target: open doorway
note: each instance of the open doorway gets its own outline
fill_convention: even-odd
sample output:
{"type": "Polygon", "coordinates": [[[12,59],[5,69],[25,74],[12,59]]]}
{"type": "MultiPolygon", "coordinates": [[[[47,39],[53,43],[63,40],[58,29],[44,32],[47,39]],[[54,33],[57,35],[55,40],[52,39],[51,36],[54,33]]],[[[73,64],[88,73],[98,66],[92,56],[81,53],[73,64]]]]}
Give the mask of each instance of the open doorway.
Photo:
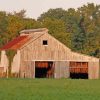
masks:
{"type": "Polygon", "coordinates": [[[70,62],[70,78],[75,79],[88,79],[88,62],[70,62]]]}
{"type": "Polygon", "coordinates": [[[54,69],[53,62],[49,61],[36,61],[35,64],[35,77],[38,78],[53,78],[54,76],[54,69]]]}

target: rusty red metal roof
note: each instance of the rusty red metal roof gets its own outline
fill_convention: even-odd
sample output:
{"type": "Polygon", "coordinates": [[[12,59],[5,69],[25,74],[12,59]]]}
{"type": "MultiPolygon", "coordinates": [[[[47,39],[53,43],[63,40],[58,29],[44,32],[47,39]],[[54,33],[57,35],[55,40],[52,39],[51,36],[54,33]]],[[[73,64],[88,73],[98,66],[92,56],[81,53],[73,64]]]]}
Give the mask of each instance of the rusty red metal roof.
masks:
{"type": "Polygon", "coordinates": [[[29,36],[27,35],[23,36],[19,36],[11,41],[9,42],[0,49],[2,50],[6,50],[10,49],[15,50],[19,48],[23,45],[29,40],[29,36]]]}

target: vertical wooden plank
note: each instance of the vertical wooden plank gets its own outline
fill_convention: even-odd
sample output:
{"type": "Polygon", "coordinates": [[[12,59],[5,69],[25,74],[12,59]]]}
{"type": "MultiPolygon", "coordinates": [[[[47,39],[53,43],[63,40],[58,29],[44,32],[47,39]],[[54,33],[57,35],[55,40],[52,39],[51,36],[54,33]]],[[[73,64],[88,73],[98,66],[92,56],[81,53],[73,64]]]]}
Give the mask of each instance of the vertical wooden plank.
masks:
{"type": "Polygon", "coordinates": [[[59,78],[59,62],[55,61],[55,69],[54,73],[55,71],[54,76],[55,78],[59,78]]]}
{"type": "Polygon", "coordinates": [[[96,62],[89,62],[89,73],[88,71],[89,75],[89,79],[99,79],[99,64],[96,62]]]}
{"type": "Polygon", "coordinates": [[[34,70],[34,74],[33,78],[35,78],[35,66],[36,68],[35,64],[35,60],[33,63],[34,70]]]}
{"type": "Polygon", "coordinates": [[[55,78],[69,78],[69,62],[65,61],[56,61],[55,64],[55,78]]]}

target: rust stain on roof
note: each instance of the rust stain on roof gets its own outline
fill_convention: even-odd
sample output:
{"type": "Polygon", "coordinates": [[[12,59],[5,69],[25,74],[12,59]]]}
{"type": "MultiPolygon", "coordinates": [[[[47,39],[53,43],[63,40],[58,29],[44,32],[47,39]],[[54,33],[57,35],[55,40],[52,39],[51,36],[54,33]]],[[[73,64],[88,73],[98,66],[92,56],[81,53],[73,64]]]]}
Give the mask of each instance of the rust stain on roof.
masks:
{"type": "Polygon", "coordinates": [[[6,50],[10,49],[14,50],[18,49],[27,42],[27,41],[31,38],[27,35],[23,36],[19,36],[11,41],[9,42],[0,49],[2,50],[6,50]]]}

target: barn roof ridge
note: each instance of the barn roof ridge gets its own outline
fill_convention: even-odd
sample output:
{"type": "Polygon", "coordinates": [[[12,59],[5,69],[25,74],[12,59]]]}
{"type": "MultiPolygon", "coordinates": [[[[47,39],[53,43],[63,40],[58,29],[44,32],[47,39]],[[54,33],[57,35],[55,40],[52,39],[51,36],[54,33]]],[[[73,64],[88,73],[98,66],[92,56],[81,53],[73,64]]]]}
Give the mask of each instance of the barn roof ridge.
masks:
{"type": "Polygon", "coordinates": [[[20,34],[24,33],[37,32],[45,32],[43,31],[48,32],[48,29],[46,28],[39,28],[37,29],[26,29],[19,32],[20,34]]]}

